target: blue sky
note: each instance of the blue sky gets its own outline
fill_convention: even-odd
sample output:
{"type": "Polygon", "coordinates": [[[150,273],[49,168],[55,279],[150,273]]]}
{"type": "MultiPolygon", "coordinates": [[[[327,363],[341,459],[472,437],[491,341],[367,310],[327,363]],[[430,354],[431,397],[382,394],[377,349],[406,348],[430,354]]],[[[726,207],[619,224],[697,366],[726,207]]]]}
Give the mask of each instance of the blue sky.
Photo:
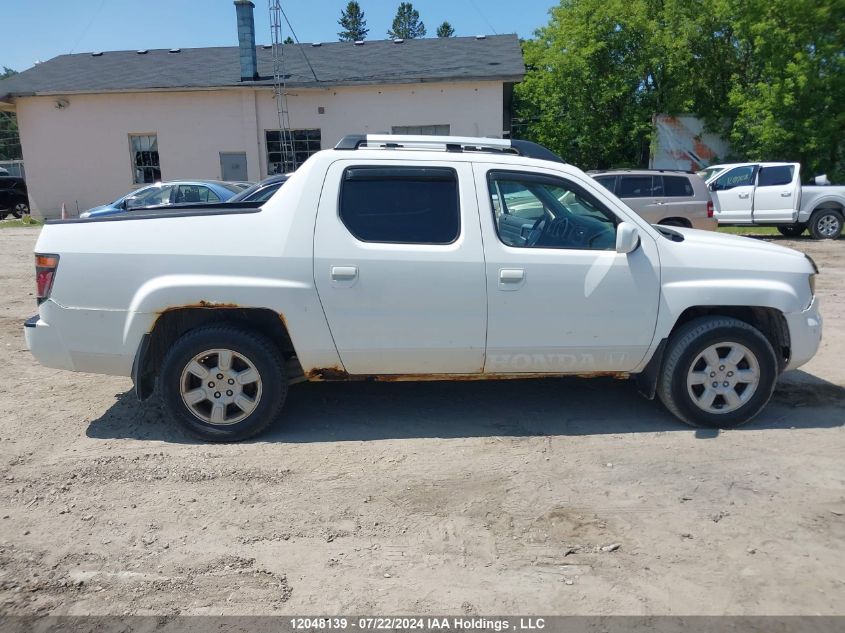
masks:
{"type": "MultiPolygon", "coordinates": [[[[0,64],[20,71],[60,54],[101,50],[132,50],[143,48],[199,47],[236,45],[235,8],[230,0],[3,0],[2,18],[3,36],[0,52],[0,64]]],[[[431,37],[442,20],[448,20],[459,35],[514,33],[526,38],[548,20],[547,10],[556,0],[417,0],[413,2],[431,37]]],[[[337,40],[337,20],[347,0],[283,0],[282,5],[301,42],[337,40]]],[[[369,39],[384,39],[400,0],[359,0],[368,23],[369,39]]],[[[268,0],[254,0],[258,43],[270,42],[268,0]]],[[[284,36],[289,34],[283,23],[284,36]]]]}

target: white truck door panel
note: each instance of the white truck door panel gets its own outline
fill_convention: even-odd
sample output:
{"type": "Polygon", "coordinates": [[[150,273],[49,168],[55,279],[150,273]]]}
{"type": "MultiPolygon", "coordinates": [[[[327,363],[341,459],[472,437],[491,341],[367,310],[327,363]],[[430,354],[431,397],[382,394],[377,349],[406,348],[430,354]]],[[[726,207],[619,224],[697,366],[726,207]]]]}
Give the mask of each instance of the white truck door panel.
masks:
{"type": "Polygon", "coordinates": [[[743,165],[728,170],[711,183],[711,191],[715,209],[715,216],[720,223],[751,223],[754,200],[754,188],[755,178],[758,167],[754,165],[743,165]]]}
{"type": "Polygon", "coordinates": [[[633,370],[641,362],[653,340],[660,295],[658,251],[650,235],[642,235],[640,246],[628,255],[615,253],[615,228],[609,220],[593,217],[597,207],[613,214],[598,194],[602,186],[547,170],[475,164],[476,185],[485,253],[489,309],[485,373],[576,373],[633,370]],[[525,219],[532,219],[531,228],[520,236],[501,230],[514,208],[525,219]],[[577,248],[550,247],[548,240],[565,239],[571,236],[577,248]],[[545,213],[553,213],[550,207],[560,213],[541,227],[545,213]],[[566,223],[561,219],[571,210],[577,217],[566,223]],[[609,228],[597,229],[597,222],[606,222],[609,228]],[[561,210],[549,193],[566,207],[561,210]],[[592,239],[592,248],[582,243],[592,239]]]}
{"type": "Polygon", "coordinates": [[[329,166],[320,199],[314,237],[314,280],[344,369],[351,374],[457,374],[480,373],[483,367],[487,313],[484,260],[471,165],[430,161],[340,160],[329,166]],[[458,214],[460,225],[454,225],[454,213],[458,214]]]}
{"type": "Polygon", "coordinates": [[[800,165],[788,163],[761,165],[757,175],[757,184],[754,194],[753,218],[755,222],[793,222],[797,220],[801,189],[800,176],[800,165]]]}

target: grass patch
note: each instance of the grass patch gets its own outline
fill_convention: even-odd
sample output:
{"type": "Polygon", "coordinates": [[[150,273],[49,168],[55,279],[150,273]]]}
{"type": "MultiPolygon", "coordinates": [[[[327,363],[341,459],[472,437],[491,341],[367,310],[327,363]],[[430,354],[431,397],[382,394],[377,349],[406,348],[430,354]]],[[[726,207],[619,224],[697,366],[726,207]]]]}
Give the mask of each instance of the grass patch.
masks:
{"type": "Polygon", "coordinates": [[[24,216],[23,218],[0,221],[0,228],[21,227],[42,227],[45,221],[31,218],[30,216],[24,216]]]}
{"type": "Polygon", "coordinates": [[[727,226],[723,227],[719,227],[717,232],[742,235],[762,235],[767,236],[776,235],[780,235],[776,227],[742,226],[727,226]]]}

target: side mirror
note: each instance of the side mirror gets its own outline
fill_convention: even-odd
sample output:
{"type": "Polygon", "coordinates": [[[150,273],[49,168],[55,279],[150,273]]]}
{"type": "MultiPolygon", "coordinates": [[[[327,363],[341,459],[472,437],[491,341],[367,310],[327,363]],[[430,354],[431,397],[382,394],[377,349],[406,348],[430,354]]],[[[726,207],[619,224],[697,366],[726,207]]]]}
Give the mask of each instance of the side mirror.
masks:
{"type": "Polygon", "coordinates": [[[714,181],[707,186],[708,190],[712,192],[716,191],[716,182],[714,181]]]}
{"type": "Polygon", "coordinates": [[[616,243],[616,253],[625,254],[632,252],[638,247],[640,240],[637,228],[633,225],[626,222],[622,222],[617,226],[616,243]]]}

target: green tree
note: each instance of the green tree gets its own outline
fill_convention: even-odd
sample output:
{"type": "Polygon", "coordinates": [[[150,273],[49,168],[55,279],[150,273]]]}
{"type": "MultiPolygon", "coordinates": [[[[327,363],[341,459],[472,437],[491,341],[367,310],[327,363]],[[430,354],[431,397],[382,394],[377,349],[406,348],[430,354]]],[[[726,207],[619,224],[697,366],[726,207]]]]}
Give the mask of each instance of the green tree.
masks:
{"type": "Polygon", "coordinates": [[[805,164],[805,173],[825,171],[835,178],[845,177],[843,141],[845,137],[845,52],[845,0],[820,0],[814,3],[777,0],[564,0],[550,11],[551,21],[535,33],[535,38],[522,43],[528,74],[516,88],[515,105],[517,121],[514,132],[545,144],[584,169],[647,165],[655,114],[693,113],[706,121],[709,128],[729,139],[736,158],[800,161],[805,164]]]}
{"type": "Polygon", "coordinates": [[[342,10],[341,17],[338,22],[343,29],[338,35],[340,41],[360,41],[365,39],[369,29],[366,28],[366,22],[365,15],[357,1],[350,0],[347,5],[345,10],[342,10]]]}
{"type": "Polygon", "coordinates": [[[403,39],[412,39],[424,37],[426,34],[426,29],[424,23],[419,20],[419,15],[418,11],[414,9],[412,3],[408,2],[401,2],[392,23],[392,27],[387,32],[388,37],[394,39],[398,38],[403,39]]]}
{"type": "Polygon", "coordinates": [[[18,74],[18,72],[12,69],[5,66],[2,67],[2,73],[0,73],[0,80],[10,77],[14,75],[18,74]]]}
{"type": "Polygon", "coordinates": [[[283,40],[283,44],[295,44],[295,43],[294,39],[290,36],[288,36],[283,40]]]}
{"type": "Polygon", "coordinates": [[[792,2],[788,0],[751,0],[747,2],[728,2],[725,19],[736,23],[735,37],[739,59],[728,96],[728,135],[734,153],[752,160],[793,160],[802,162],[804,178],[827,172],[835,182],[845,178],[845,33],[845,1],[831,0],[823,2],[792,2]]]}
{"type": "Polygon", "coordinates": [[[443,38],[446,37],[453,37],[455,33],[454,29],[448,21],[444,21],[437,29],[437,37],[443,38]]]}

